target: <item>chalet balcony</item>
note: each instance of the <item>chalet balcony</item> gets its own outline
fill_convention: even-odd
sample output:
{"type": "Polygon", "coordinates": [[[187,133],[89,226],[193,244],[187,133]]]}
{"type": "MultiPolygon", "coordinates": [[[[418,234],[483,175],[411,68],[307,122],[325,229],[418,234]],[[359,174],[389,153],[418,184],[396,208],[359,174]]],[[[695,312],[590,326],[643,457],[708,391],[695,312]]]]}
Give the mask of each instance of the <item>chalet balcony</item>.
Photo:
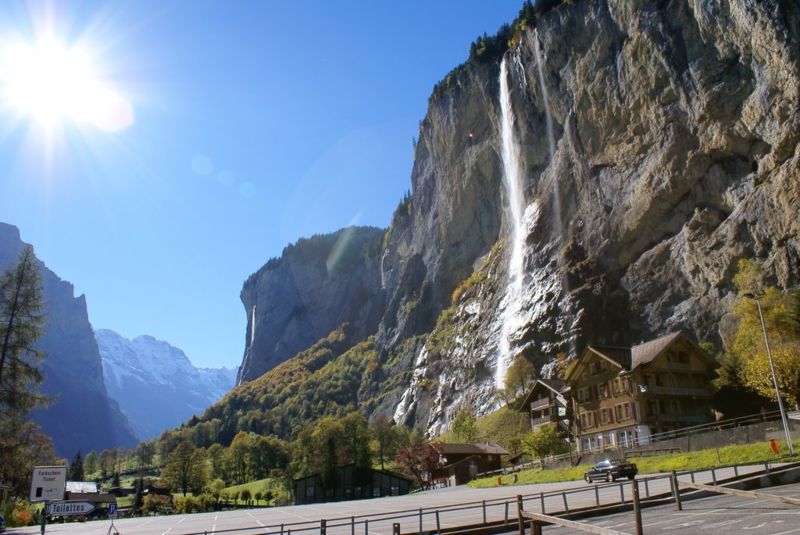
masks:
{"type": "Polygon", "coordinates": [[[551,405],[551,400],[548,398],[544,398],[542,399],[536,400],[531,403],[530,408],[532,410],[542,409],[551,405]]]}
{"type": "Polygon", "coordinates": [[[544,423],[549,423],[552,421],[550,416],[545,416],[547,417],[533,418],[531,420],[531,427],[533,428],[539,425],[546,424],[544,423]]]}
{"type": "Polygon", "coordinates": [[[679,396],[707,398],[710,398],[712,394],[709,389],[688,387],[662,386],[647,386],[647,392],[653,395],[672,396],[679,396]]]}

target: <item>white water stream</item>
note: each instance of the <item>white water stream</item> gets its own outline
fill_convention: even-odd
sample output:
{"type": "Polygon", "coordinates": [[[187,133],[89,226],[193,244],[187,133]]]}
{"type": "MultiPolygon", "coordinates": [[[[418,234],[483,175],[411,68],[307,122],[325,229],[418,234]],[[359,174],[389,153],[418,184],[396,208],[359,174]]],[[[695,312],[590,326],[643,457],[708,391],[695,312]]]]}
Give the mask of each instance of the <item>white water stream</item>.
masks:
{"type": "Polygon", "coordinates": [[[503,309],[501,333],[498,350],[495,378],[496,389],[504,389],[506,372],[513,358],[511,350],[511,339],[518,326],[519,320],[514,321],[518,315],[523,288],[525,232],[524,227],[525,197],[521,174],[520,149],[514,131],[515,120],[512,107],[508,82],[508,73],[507,62],[505,57],[501,64],[499,85],[500,91],[502,158],[508,205],[508,220],[510,227],[510,249],[508,271],[509,281],[504,299],[505,305],[503,309]]]}

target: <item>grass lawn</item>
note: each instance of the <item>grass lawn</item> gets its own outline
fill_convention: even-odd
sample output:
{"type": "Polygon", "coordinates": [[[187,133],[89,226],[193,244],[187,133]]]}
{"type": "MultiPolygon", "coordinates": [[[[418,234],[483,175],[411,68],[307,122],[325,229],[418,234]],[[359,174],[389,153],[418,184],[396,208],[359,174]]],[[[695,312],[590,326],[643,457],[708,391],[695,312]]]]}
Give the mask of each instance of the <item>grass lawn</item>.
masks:
{"type": "MultiPolygon", "coordinates": [[[[757,463],[769,460],[800,461],[800,454],[790,457],[780,457],[772,452],[767,442],[752,444],[734,445],[692,452],[668,454],[644,457],[628,457],[628,460],[636,463],[640,473],[669,472],[673,470],[703,469],[728,465],[757,463]]],[[[588,465],[580,465],[575,467],[544,469],[535,468],[518,472],[516,485],[576,480],[581,480],[588,465]]],[[[468,484],[471,488],[497,487],[497,476],[474,480],[468,484]]],[[[500,478],[503,485],[513,485],[513,475],[505,475],[500,478]]],[[[800,451],[800,440],[794,440],[793,444],[796,452],[800,451]]],[[[786,451],[785,441],[780,450],[786,451]]],[[[611,451],[610,458],[615,455],[611,451]]]]}
{"type": "Polygon", "coordinates": [[[239,492],[240,493],[245,489],[249,490],[252,496],[259,491],[263,493],[267,487],[272,488],[271,479],[267,478],[267,479],[252,481],[244,484],[227,487],[223,490],[229,493],[239,492]]]}

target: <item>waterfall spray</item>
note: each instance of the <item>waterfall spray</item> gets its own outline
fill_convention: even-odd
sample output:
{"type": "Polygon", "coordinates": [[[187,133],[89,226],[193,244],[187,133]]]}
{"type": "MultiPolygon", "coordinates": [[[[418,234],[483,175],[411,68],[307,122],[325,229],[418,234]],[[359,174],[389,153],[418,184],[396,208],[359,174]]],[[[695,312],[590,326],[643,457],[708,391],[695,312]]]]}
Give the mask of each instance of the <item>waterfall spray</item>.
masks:
{"type": "Polygon", "coordinates": [[[508,71],[506,57],[501,64],[499,85],[500,90],[502,160],[508,204],[508,219],[510,230],[509,242],[510,248],[508,271],[509,282],[506,290],[505,305],[503,309],[501,335],[499,343],[495,379],[496,388],[500,389],[504,388],[506,372],[512,358],[511,345],[511,338],[518,326],[519,320],[515,319],[519,310],[523,287],[524,263],[524,244],[525,240],[524,225],[525,198],[521,174],[520,151],[514,132],[514,118],[508,82],[508,71]]]}

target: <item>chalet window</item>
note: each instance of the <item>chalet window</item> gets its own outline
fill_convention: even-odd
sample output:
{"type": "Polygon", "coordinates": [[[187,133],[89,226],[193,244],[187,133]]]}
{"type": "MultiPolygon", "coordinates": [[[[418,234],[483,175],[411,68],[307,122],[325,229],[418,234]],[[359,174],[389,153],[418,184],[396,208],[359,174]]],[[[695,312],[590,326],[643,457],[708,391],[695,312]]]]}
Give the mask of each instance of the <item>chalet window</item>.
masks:
{"type": "Polygon", "coordinates": [[[603,424],[607,424],[613,422],[612,417],[611,410],[609,409],[602,409],[600,410],[601,422],[603,424]]]}
{"type": "Polygon", "coordinates": [[[628,392],[628,378],[616,377],[613,381],[613,392],[615,396],[624,394],[628,392]]]}
{"type": "Polygon", "coordinates": [[[622,403],[624,404],[619,404],[615,406],[615,411],[616,419],[618,422],[626,420],[631,417],[631,407],[630,403],[622,403]]]}
{"type": "Polygon", "coordinates": [[[625,393],[630,393],[632,392],[630,378],[626,376],[623,380],[623,388],[625,393]]]}
{"type": "Polygon", "coordinates": [[[589,428],[594,427],[597,423],[597,417],[595,412],[587,412],[581,414],[581,423],[583,428],[589,428]]]}
{"type": "Polygon", "coordinates": [[[583,403],[589,401],[590,397],[589,388],[580,388],[577,392],[578,403],[583,403]]]}
{"type": "Polygon", "coordinates": [[[594,361],[590,363],[590,373],[594,375],[600,372],[600,363],[596,361],[594,361]]]}
{"type": "Polygon", "coordinates": [[[598,385],[598,398],[601,399],[605,399],[609,397],[608,386],[606,383],[601,383],[603,384],[598,385]]]}
{"type": "Polygon", "coordinates": [[[665,377],[666,386],[673,387],[675,386],[675,379],[673,375],[670,374],[665,377]]]}
{"type": "Polygon", "coordinates": [[[661,408],[660,403],[658,399],[652,399],[648,401],[648,410],[650,415],[657,415],[661,414],[661,408]]]}

